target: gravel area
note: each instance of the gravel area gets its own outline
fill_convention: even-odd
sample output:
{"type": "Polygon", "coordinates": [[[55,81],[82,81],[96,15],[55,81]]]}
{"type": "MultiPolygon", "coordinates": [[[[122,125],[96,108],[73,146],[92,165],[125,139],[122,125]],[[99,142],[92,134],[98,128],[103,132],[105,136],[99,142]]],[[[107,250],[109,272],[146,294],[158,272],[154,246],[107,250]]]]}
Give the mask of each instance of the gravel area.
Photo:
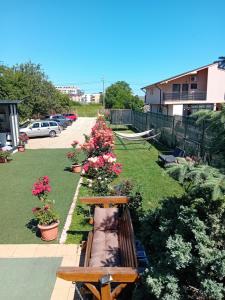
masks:
{"type": "Polygon", "coordinates": [[[72,126],[68,126],[67,129],[62,131],[59,135],[54,138],[47,137],[35,138],[30,138],[27,146],[25,147],[28,149],[44,149],[65,148],[71,148],[71,144],[73,140],[77,140],[80,144],[84,142],[84,134],[90,134],[91,130],[91,129],[95,123],[96,118],[83,117],[79,117],[77,121],[73,122],[72,126]]]}

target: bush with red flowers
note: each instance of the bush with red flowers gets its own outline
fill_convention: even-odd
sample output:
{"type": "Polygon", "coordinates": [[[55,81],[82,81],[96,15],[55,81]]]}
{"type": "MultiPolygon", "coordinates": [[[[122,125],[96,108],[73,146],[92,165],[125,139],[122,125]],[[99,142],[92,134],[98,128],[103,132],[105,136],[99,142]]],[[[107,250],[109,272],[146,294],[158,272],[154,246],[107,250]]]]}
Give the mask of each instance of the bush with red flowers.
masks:
{"type": "Polygon", "coordinates": [[[57,214],[54,209],[54,201],[49,199],[48,200],[48,195],[51,190],[51,187],[49,183],[49,178],[48,176],[44,176],[39,178],[37,182],[34,183],[32,190],[32,195],[36,196],[39,200],[43,203],[41,207],[33,207],[32,211],[36,219],[40,225],[50,225],[58,221],[59,218],[57,214]]]}

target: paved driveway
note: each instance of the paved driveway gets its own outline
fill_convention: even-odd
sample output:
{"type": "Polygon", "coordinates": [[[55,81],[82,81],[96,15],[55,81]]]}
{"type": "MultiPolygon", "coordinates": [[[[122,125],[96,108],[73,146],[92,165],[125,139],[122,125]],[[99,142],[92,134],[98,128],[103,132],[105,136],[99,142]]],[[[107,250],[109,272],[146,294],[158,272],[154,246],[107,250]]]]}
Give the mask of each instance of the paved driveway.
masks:
{"type": "Polygon", "coordinates": [[[60,135],[54,138],[47,137],[37,138],[33,138],[29,139],[28,145],[25,147],[28,149],[44,149],[65,148],[71,148],[71,144],[73,140],[77,140],[80,144],[84,142],[84,134],[90,134],[92,128],[94,124],[96,119],[95,118],[81,117],[79,119],[72,124],[72,126],[67,127],[67,129],[62,131],[60,135]]]}

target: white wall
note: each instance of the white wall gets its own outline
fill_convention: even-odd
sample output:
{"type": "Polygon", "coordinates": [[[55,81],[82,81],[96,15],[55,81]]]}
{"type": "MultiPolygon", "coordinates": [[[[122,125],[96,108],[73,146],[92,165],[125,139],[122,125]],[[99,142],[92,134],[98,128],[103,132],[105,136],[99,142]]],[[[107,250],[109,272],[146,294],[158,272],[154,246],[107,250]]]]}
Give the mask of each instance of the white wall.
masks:
{"type": "Polygon", "coordinates": [[[179,105],[173,105],[173,115],[178,115],[182,116],[183,114],[183,105],[181,104],[179,105]]]}
{"type": "Polygon", "coordinates": [[[224,102],[225,92],[225,70],[218,69],[218,68],[217,64],[213,65],[208,68],[208,76],[207,95],[207,102],[213,103],[218,102],[224,102]]]}

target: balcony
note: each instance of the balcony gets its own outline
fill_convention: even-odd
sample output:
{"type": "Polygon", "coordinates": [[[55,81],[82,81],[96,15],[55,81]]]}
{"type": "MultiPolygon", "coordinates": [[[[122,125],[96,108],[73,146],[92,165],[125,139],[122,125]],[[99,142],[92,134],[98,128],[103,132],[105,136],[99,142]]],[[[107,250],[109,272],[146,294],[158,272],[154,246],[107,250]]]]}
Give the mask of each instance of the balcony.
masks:
{"type": "Polygon", "coordinates": [[[206,100],[206,91],[194,91],[190,92],[177,92],[167,93],[163,93],[163,100],[166,101],[178,101],[201,100],[206,100]]]}

